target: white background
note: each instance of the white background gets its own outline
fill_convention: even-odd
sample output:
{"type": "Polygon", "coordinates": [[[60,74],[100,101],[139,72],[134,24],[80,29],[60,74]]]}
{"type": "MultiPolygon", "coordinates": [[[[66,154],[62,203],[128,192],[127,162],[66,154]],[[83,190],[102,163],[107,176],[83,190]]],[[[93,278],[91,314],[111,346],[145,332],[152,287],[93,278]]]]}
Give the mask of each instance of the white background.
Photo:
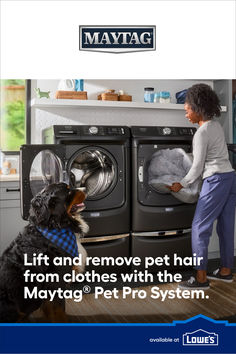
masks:
{"type": "Polygon", "coordinates": [[[235,78],[235,1],[222,1],[54,1],[1,1],[1,78],[47,78],[56,79],[60,78],[81,77],[88,79],[169,79],[182,79],[235,78]],[[156,25],[156,51],[135,53],[115,54],[88,52],[79,51],[79,25],[156,25]]]}

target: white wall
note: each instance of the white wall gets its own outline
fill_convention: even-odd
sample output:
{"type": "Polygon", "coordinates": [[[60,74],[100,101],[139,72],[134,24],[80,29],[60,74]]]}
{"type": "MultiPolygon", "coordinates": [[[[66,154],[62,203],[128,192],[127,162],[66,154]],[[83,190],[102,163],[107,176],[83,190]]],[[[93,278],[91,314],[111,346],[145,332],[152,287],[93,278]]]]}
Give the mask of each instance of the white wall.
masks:
{"type": "MultiPolygon", "coordinates": [[[[32,109],[32,143],[41,143],[41,133],[43,128],[56,124],[66,124],[70,125],[74,124],[103,125],[134,125],[187,126],[192,126],[185,117],[184,111],[180,110],[164,110],[111,108],[88,108],[83,107],[67,108],[58,108],[32,109]]],[[[191,86],[196,83],[203,82],[198,80],[85,80],[84,88],[88,93],[88,99],[97,99],[97,95],[107,89],[121,89],[132,96],[134,101],[143,102],[144,87],[154,87],[156,91],[164,90],[170,91],[172,103],[176,103],[175,93],[191,86]]],[[[50,97],[54,98],[58,86],[59,80],[32,80],[32,97],[35,97],[34,87],[38,87],[43,91],[50,91],[50,97]]],[[[213,86],[213,80],[204,80],[205,83],[213,86]]]]}

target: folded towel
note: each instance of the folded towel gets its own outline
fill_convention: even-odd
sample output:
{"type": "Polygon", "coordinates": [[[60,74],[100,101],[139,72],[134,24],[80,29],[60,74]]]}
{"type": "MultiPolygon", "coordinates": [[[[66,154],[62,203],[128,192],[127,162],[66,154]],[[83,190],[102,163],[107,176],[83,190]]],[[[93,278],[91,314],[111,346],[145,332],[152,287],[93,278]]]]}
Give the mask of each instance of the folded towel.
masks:
{"type": "Polygon", "coordinates": [[[167,185],[171,186],[172,183],[179,182],[183,179],[190,169],[192,165],[192,154],[187,154],[183,149],[179,148],[175,148],[173,149],[162,149],[153,154],[149,167],[148,172],[148,182],[151,187],[159,193],[166,194],[172,194],[176,198],[185,203],[194,203],[197,201],[201,187],[202,180],[199,177],[193,184],[186,188],[182,188],[179,192],[175,193],[170,191],[166,186],[167,185]]]}

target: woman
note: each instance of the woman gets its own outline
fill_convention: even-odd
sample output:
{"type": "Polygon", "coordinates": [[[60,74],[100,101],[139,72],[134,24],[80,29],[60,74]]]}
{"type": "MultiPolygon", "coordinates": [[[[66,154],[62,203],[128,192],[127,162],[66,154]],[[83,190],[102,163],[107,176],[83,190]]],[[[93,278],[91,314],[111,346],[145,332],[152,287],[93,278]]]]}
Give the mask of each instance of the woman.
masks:
{"type": "Polygon", "coordinates": [[[190,185],[201,175],[203,179],[203,183],[196,209],[192,225],[192,252],[198,257],[202,257],[200,265],[196,267],[196,278],[192,277],[187,281],[178,285],[183,289],[206,289],[210,287],[207,278],[223,281],[232,282],[233,278],[231,270],[233,266],[234,254],[234,231],[235,215],[236,193],[236,175],[229,161],[228,152],[223,130],[219,122],[214,119],[214,116],[220,116],[220,102],[215,92],[207,84],[197,84],[188,89],[184,108],[186,112],[186,117],[193,124],[197,123],[199,127],[193,139],[193,164],[187,175],[179,183],[173,183],[170,188],[173,192],[177,192],[181,189],[190,185]],[[209,240],[212,233],[213,223],[217,218],[217,231],[219,238],[221,264],[220,268],[210,274],[206,273],[207,265],[209,240]]]}

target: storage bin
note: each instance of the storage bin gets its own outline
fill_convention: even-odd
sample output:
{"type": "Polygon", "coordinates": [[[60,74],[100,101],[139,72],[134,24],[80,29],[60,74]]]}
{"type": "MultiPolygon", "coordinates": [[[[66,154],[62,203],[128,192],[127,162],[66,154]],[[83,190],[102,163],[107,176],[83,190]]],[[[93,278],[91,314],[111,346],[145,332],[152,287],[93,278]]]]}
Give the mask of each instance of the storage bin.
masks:
{"type": "Polygon", "coordinates": [[[118,101],[132,101],[132,96],[124,94],[123,95],[119,95],[118,99],[120,100],[118,101]]]}
{"type": "Polygon", "coordinates": [[[87,100],[87,92],[85,91],[66,91],[58,90],[60,91],[56,91],[55,98],[58,99],[74,99],[83,100],[87,100]]]}
{"type": "Polygon", "coordinates": [[[114,92],[116,91],[114,90],[107,90],[99,95],[98,96],[98,100],[116,101],[118,101],[118,94],[114,92]]]}

